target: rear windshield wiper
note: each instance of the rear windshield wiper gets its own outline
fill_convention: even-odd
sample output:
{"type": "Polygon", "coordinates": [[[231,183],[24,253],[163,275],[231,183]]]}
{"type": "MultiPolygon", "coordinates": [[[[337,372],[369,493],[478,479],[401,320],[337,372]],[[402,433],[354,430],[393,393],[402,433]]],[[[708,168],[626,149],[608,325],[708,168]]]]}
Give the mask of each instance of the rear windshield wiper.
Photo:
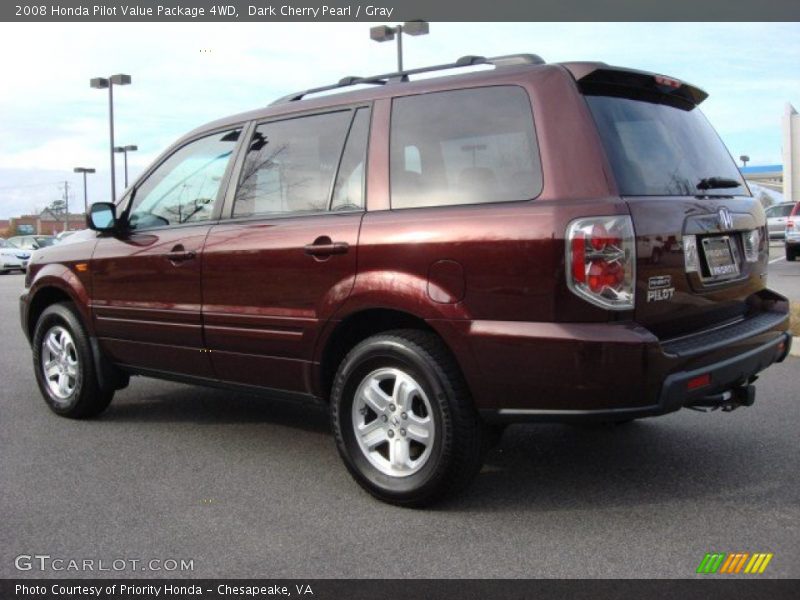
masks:
{"type": "Polygon", "coordinates": [[[741,182],[734,179],[723,177],[708,177],[700,180],[696,187],[701,190],[728,188],[741,187],[741,182]]]}

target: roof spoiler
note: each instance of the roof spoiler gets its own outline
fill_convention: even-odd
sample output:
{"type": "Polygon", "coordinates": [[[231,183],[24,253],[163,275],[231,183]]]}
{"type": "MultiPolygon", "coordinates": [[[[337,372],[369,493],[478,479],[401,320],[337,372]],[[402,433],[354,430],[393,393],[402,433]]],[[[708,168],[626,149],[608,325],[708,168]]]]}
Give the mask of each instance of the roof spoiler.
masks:
{"type": "Polygon", "coordinates": [[[578,87],[586,95],[603,95],[624,97],[671,105],[684,110],[690,110],[704,101],[709,96],[704,90],[671,77],[630,69],[603,66],[593,70],[577,79],[578,87]]]}

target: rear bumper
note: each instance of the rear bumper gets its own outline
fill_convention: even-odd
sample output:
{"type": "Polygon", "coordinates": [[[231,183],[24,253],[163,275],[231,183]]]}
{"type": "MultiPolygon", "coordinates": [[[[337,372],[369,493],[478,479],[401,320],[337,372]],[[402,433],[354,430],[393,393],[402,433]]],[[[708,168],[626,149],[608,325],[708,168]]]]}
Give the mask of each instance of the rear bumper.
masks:
{"type": "Polygon", "coordinates": [[[788,245],[796,246],[800,245],[800,231],[793,229],[792,231],[784,230],[782,238],[786,241],[784,242],[788,245]]]}
{"type": "Polygon", "coordinates": [[[573,324],[487,322],[471,322],[466,342],[456,353],[461,362],[471,362],[464,370],[476,403],[484,418],[491,421],[558,421],[593,418],[617,420],[664,414],[687,406],[709,401],[710,397],[748,385],[758,373],[788,355],[792,337],[788,333],[788,302],[782,297],[765,290],[759,294],[760,310],[737,322],[676,340],[662,341],[646,329],[633,323],[573,324]]]}
{"type": "Polygon", "coordinates": [[[717,396],[726,391],[749,384],[755,375],[774,363],[782,361],[788,354],[791,347],[792,335],[784,333],[775,339],[744,353],[699,369],[674,373],[668,376],[663,384],[659,403],[655,415],[674,411],[686,406],[693,405],[707,398],[717,396]],[[691,382],[704,378],[708,373],[709,384],[691,390],[691,382]]]}

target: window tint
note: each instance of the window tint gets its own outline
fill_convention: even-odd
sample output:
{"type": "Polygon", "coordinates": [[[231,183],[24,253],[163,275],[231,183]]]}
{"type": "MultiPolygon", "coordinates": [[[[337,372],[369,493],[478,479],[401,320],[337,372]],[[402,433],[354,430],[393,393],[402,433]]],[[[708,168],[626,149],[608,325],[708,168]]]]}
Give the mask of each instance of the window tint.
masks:
{"type": "Polygon", "coordinates": [[[773,218],[786,217],[790,216],[791,212],[794,207],[794,204],[783,204],[779,205],[775,205],[770,207],[765,210],[765,213],[768,218],[773,218]]]}
{"type": "Polygon", "coordinates": [[[137,229],[203,221],[211,218],[222,180],[241,130],[233,130],[198,139],[180,148],[168,158],[137,188],[129,218],[130,228],[137,229]]]}
{"type": "Polygon", "coordinates": [[[356,112],[352,123],[343,155],[341,161],[332,199],[331,210],[338,210],[359,209],[364,207],[364,184],[366,152],[369,129],[369,111],[365,108],[360,108],[356,112]]]}
{"type": "Polygon", "coordinates": [[[743,184],[739,171],[724,145],[698,108],[687,110],[667,105],[620,97],[586,96],[622,195],[638,195],[693,196],[699,193],[697,186],[702,179],[714,177],[732,179],[741,183],[738,187],[706,190],[703,194],[714,195],[749,194],[743,184]]]}
{"type": "Polygon", "coordinates": [[[233,213],[235,217],[259,214],[324,211],[328,209],[332,181],[341,153],[344,140],[352,115],[352,111],[341,111],[262,124],[256,130],[245,161],[235,199],[233,213]]]}
{"type": "Polygon", "coordinates": [[[542,189],[542,178],[529,97],[523,89],[515,86],[504,86],[432,93],[395,99],[392,104],[391,133],[391,208],[401,208],[523,200],[536,197],[542,189]]]}

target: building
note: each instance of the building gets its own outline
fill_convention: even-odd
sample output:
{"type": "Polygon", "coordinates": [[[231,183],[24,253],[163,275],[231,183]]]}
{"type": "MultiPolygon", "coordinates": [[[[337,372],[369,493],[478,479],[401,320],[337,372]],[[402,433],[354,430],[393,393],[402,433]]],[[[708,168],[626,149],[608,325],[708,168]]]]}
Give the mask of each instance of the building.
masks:
{"type": "MultiPolygon", "coordinates": [[[[54,213],[47,208],[38,214],[24,215],[9,219],[5,228],[0,228],[0,232],[5,229],[6,236],[39,234],[40,235],[55,235],[65,230],[65,216],[54,213]]],[[[70,214],[66,229],[70,230],[78,230],[86,228],[85,214],[81,213],[79,214],[70,214]]]]}
{"type": "MultiPolygon", "coordinates": [[[[46,235],[53,235],[65,231],[65,216],[66,215],[54,213],[49,209],[45,209],[39,215],[39,233],[46,235]]],[[[78,230],[86,228],[86,219],[84,213],[76,214],[70,213],[66,226],[66,230],[78,230]]]]}
{"type": "Polygon", "coordinates": [[[792,105],[787,103],[782,121],[783,137],[783,145],[782,154],[784,169],[784,183],[783,194],[787,201],[800,202],[800,116],[792,105]]]}
{"type": "Polygon", "coordinates": [[[757,183],[770,190],[781,192],[786,201],[800,202],[800,116],[791,104],[787,102],[782,121],[782,154],[783,164],[742,167],[741,172],[747,181],[757,183]]]}
{"type": "Polygon", "coordinates": [[[783,169],[783,165],[765,165],[763,166],[757,166],[741,167],[740,170],[747,181],[757,183],[771,190],[782,192],[784,184],[783,169]]]}

